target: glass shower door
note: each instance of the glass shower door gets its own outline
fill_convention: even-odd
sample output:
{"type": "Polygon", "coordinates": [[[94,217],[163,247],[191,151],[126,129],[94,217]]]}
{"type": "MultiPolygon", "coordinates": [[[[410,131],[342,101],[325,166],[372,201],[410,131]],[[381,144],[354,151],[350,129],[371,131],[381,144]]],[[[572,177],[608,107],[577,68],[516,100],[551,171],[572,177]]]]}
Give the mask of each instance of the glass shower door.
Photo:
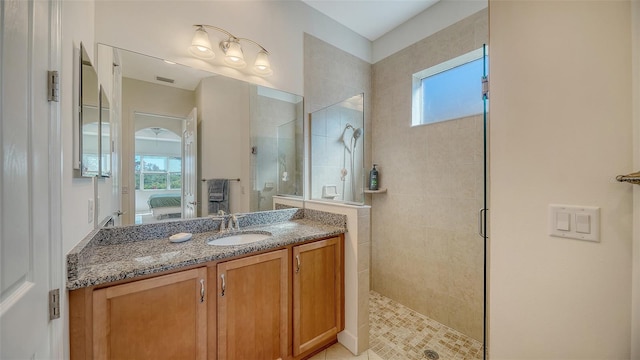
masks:
{"type": "Polygon", "coordinates": [[[487,359],[487,337],[488,333],[487,324],[487,270],[487,255],[488,251],[487,236],[488,187],[488,144],[487,129],[489,92],[488,71],[488,48],[486,44],[483,47],[483,64],[482,87],[483,113],[483,193],[483,206],[479,213],[479,234],[482,238],[484,251],[483,252],[484,257],[483,262],[484,266],[483,283],[484,281],[483,302],[483,359],[487,359]]]}

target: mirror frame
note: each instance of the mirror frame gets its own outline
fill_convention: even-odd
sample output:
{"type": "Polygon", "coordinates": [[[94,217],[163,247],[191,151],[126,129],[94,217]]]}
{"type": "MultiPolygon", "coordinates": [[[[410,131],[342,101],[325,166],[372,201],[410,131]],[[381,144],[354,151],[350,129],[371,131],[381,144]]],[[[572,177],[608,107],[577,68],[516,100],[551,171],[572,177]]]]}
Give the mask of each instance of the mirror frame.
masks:
{"type": "Polygon", "coordinates": [[[103,143],[105,136],[103,133],[105,123],[110,124],[110,113],[111,109],[109,100],[105,91],[103,85],[99,85],[99,105],[98,142],[99,176],[105,178],[111,177],[111,158],[112,154],[111,135],[111,130],[107,135],[108,144],[106,150],[103,143]],[[105,169],[102,164],[106,163],[109,164],[109,168],[105,169]],[[103,150],[107,155],[107,159],[103,159],[104,155],[103,150]],[[105,122],[105,109],[107,112],[107,118],[105,122]]]}
{"type": "MultiPolygon", "coordinates": [[[[99,174],[99,168],[97,169],[98,173],[89,175],[84,171],[83,158],[85,144],[83,140],[83,126],[86,115],[84,107],[86,100],[83,95],[83,91],[89,91],[92,89],[86,89],[87,84],[84,84],[87,76],[85,72],[85,66],[91,67],[96,79],[96,84],[99,84],[97,74],[97,70],[91,62],[84,44],[81,42],[78,50],[74,57],[77,59],[78,65],[75,73],[77,74],[78,80],[75,85],[76,92],[74,98],[77,102],[76,112],[77,116],[75,123],[73,138],[74,142],[73,161],[74,177],[85,178],[90,178],[99,174]]],[[[96,85],[95,91],[98,98],[96,106],[99,110],[99,87],[96,85]]],[[[98,113],[98,126],[100,121],[98,113]]],[[[98,148],[98,153],[100,152],[98,148]]]]}
{"type": "MultiPolygon", "coordinates": [[[[111,168],[103,169],[103,151],[102,147],[103,127],[104,122],[110,123],[110,118],[105,120],[103,113],[105,109],[110,110],[110,104],[103,87],[98,78],[97,68],[91,62],[87,50],[81,41],[79,48],[74,48],[74,58],[77,65],[74,72],[77,76],[77,80],[74,85],[74,104],[76,107],[76,112],[74,112],[73,147],[73,169],[74,177],[78,178],[107,177],[111,177],[111,168]],[[95,107],[97,108],[97,157],[98,167],[95,174],[93,173],[87,174],[84,170],[83,156],[85,152],[85,144],[83,138],[83,129],[85,118],[87,115],[85,111],[85,99],[83,92],[92,90],[86,88],[87,84],[85,82],[88,73],[85,72],[86,65],[90,67],[95,75],[97,85],[95,89],[97,100],[95,107]]],[[[111,145],[109,145],[108,159],[109,165],[111,161],[111,145]]],[[[109,131],[109,143],[112,135],[109,131]]]]}

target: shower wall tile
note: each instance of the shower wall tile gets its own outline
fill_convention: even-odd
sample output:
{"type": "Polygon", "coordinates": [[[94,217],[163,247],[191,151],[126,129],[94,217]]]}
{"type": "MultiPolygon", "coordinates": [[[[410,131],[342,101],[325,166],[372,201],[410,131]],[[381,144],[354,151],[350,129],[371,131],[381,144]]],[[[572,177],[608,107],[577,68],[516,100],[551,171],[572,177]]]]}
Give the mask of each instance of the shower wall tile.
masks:
{"type": "Polygon", "coordinates": [[[433,124],[412,127],[411,99],[412,74],[477,48],[488,41],[488,13],[486,9],[449,27],[374,64],[373,72],[372,160],[380,166],[380,186],[389,190],[386,194],[377,195],[372,198],[371,263],[371,289],[442,323],[477,339],[482,339],[483,249],[482,239],[477,234],[477,214],[483,203],[483,116],[474,116],[433,124]]]}
{"type": "Polygon", "coordinates": [[[319,112],[313,116],[313,121],[311,124],[311,132],[312,136],[325,136],[326,138],[326,116],[325,112],[319,112]]]}

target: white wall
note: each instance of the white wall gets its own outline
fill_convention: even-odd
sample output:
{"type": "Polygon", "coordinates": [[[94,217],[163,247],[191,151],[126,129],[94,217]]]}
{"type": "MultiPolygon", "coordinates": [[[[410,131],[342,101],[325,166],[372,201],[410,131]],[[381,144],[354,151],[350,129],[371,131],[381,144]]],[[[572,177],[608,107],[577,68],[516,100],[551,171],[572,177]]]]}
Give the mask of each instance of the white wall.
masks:
{"type": "Polygon", "coordinates": [[[630,359],[632,186],[615,182],[615,175],[628,173],[632,167],[631,74],[630,1],[507,1],[491,0],[489,5],[490,17],[490,108],[490,297],[489,349],[491,359],[630,359]],[[600,206],[601,210],[601,241],[596,243],[547,236],[547,210],[550,203],[600,206]]]}
{"type": "MultiPolygon", "coordinates": [[[[79,80],[74,65],[76,51],[82,42],[86,48],[91,60],[95,62],[94,31],[94,6],[93,1],[61,1],[62,47],[61,51],[62,59],[60,74],[61,78],[60,93],[61,125],[63,153],[62,186],[62,253],[65,254],[87,235],[93,228],[94,223],[88,223],[87,205],[89,199],[94,199],[94,189],[91,179],[73,179],[73,136],[74,122],[77,118],[73,111],[76,107],[74,87],[79,80]]],[[[68,303],[65,292],[61,291],[61,302],[63,306],[61,318],[64,323],[64,357],[69,358],[68,333],[68,303]]],[[[62,273],[66,277],[66,260],[62,259],[63,268],[62,273]]]]}
{"type": "MultiPolygon", "coordinates": [[[[240,79],[298,94],[303,93],[303,33],[306,32],[331,43],[337,47],[370,62],[371,58],[371,46],[370,42],[300,1],[97,1],[96,6],[96,41],[166,59],[240,79]],[[251,39],[261,44],[271,53],[270,60],[274,74],[265,78],[248,75],[231,68],[220,66],[220,57],[206,62],[192,57],[187,49],[194,35],[193,24],[203,23],[223,28],[237,36],[251,39]]],[[[222,35],[212,30],[208,33],[214,47],[222,35]]],[[[255,53],[255,49],[250,46],[245,46],[245,57],[255,53]]]]}
{"type": "Polygon", "coordinates": [[[93,229],[93,223],[87,223],[87,204],[89,199],[93,199],[93,187],[91,179],[73,178],[72,162],[74,121],[77,121],[77,115],[74,110],[77,103],[74,99],[74,91],[75,83],[79,81],[75,61],[75,49],[79,49],[81,41],[83,43],[91,60],[95,63],[95,48],[93,38],[94,7],[93,2],[68,2],[62,1],[62,39],[61,100],[61,112],[63,144],[63,209],[62,219],[63,223],[63,253],[67,252],[93,229]]]}
{"type": "MultiPolygon", "coordinates": [[[[233,181],[229,182],[230,212],[249,212],[250,193],[249,180],[250,133],[249,84],[220,76],[204,79],[196,90],[197,96],[198,118],[198,154],[199,158],[198,178],[210,179],[215,178],[241,179],[240,183],[233,181]]],[[[208,215],[208,197],[206,182],[198,182],[200,188],[199,217],[208,215]]]]}

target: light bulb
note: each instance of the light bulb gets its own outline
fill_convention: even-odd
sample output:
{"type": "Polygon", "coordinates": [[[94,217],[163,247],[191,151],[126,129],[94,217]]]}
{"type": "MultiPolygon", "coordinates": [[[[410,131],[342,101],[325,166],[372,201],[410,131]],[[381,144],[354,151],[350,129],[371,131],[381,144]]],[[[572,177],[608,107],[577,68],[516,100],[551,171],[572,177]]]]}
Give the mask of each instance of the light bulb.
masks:
{"type": "Polygon", "coordinates": [[[206,31],[202,26],[198,26],[195,33],[191,46],[189,47],[189,51],[195,56],[201,58],[211,58],[215,57],[215,53],[212,50],[208,35],[206,31]]]}
{"type": "Polygon", "coordinates": [[[241,68],[246,65],[243,54],[241,46],[237,39],[230,39],[221,46],[225,52],[225,62],[230,66],[236,68],[241,68]]]}
{"type": "Polygon", "coordinates": [[[254,70],[257,74],[264,75],[270,75],[273,73],[272,72],[268,56],[268,53],[263,49],[257,54],[256,59],[254,65],[254,70]]]}

